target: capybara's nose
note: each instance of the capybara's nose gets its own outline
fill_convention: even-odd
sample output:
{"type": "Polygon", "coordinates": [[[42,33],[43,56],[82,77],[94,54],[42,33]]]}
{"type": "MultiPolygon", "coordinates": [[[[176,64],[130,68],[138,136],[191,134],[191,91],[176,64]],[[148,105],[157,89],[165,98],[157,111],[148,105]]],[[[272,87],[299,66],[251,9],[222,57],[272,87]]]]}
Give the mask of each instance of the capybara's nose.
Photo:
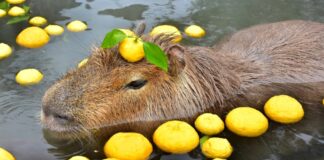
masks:
{"type": "Polygon", "coordinates": [[[54,119],[52,120],[56,121],[61,124],[65,124],[70,123],[74,121],[74,118],[70,115],[61,111],[60,111],[52,106],[43,105],[42,108],[43,115],[44,117],[42,118],[47,119],[45,118],[54,119]]]}

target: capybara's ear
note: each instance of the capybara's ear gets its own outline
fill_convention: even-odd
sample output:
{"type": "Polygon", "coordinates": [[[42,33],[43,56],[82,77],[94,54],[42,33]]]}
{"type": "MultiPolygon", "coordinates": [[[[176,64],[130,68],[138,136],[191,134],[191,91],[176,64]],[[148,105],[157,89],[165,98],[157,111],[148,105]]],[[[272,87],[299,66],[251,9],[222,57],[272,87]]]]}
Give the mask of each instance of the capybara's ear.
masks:
{"type": "Polygon", "coordinates": [[[181,73],[184,68],[186,64],[184,57],[185,51],[185,49],[181,46],[177,44],[172,46],[168,49],[167,48],[167,53],[169,60],[169,74],[173,76],[175,76],[181,73]]]}

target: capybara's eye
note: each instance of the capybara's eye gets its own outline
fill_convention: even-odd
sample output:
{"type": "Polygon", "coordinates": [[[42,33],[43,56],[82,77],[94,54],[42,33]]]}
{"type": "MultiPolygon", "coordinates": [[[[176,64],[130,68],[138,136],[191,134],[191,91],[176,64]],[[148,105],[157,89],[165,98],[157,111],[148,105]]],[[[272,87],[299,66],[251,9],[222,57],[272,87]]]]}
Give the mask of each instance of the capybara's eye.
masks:
{"type": "Polygon", "coordinates": [[[143,87],[147,82],[147,80],[141,79],[139,80],[132,81],[125,86],[126,88],[131,89],[139,89],[143,87]]]}

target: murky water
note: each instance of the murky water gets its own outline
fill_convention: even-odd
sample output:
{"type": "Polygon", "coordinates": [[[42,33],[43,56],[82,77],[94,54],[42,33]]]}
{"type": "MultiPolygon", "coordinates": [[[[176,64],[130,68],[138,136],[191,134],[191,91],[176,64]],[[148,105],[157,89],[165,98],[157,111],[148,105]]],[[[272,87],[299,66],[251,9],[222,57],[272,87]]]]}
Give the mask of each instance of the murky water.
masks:
{"type": "MultiPolygon", "coordinates": [[[[199,24],[207,30],[207,37],[198,40],[186,39],[182,43],[193,45],[212,45],[225,35],[235,31],[255,24],[292,19],[303,19],[324,22],[324,0],[246,0],[242,1],[234,0],[159,0],[152,1],[138,0],[29,0],[33,15],[41,15],[47,18],[49,22],[64,25],[70,20],[79,19],[87,22],[91,29],[81,33],[73,33],[67,32],[62,36],[53,38],[48,45],[40,49],[28,49],[19,47],[15,43],[15,38],[18,32],[28,24],[23,24],[7,26],[4,20],[0,20],[0,41],[13,45],[15,52],[11,57],[0,62],[0,146],[10,150],[18,159],[64,159],[74,154],[81,154],[85,152],[84,144],[73,144],[73,142],[64,142],[64,145],[50,139],[45,140],[39,121],[40,104],[41,98],[46,88],[69,69],[75,67],[76,63],[89,55],[91,47],[100,43],[105,33],[113,28],[128,28],[138,21],[144,19],[147,23],[147,30],[158,24],[172,24],[183,30],[184,26],[193,23],[199,24]],[[15,83],[15,75],[19,70],[28,67],[34,67],[44,72],[45,78],[40,85],[29,87],[21,87],[15,83]]],[[[302,122],[294,125],[279,125],[271,122],[269,132],[260,138],[244,138],[236,136],[224,131],[223,136],[229,138],[235,149],[232,159],[256,160],[263,159],[324,159],[324,109],[320,111],[313,108],[321,108],[321,105],[305,104],[306,109],[306,116],[302,122]]],[[[185,155],[155,155],[153,159],[169,160],[174,159],[202,159],[198,151],[185,155]]],[[[101,149],[98,153],[92,153],[93,157],[100,157],[101,149]]]]}

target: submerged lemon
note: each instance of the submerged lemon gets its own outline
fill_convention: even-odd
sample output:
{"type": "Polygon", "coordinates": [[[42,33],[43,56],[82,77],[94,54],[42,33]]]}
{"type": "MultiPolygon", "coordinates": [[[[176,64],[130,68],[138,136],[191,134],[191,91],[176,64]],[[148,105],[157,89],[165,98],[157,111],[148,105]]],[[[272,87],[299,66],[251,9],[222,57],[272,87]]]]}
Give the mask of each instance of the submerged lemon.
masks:
{"type": "Polygon", "coordinates": [[[153,135],[153,140],[156,145],[162,150],[166,152],[178,154],[186,153],[191,151],[196,148],[199,144],[199,138],[198,134],[193,127],[188,124],[188,123],[182,121],[172,120],[174,121],[169,121],[165,123],[164,123],[157,128],[153,135]]]}
{"type": "Polygon", "coordinates": [[[139,61],[144,58],[145,53],[144,55],[143,43],[140,39],[136,38],[126,38],[120,43],[119,47],[119,51],[122,57],[129,62],[135,62],[139,61]]]}
{"type": "Polygon", "coordinates": [[[24,69],[18,72],[18,74],[16,76],[16,81],[18,84],[26,86],[31,85],[38,84],[43,78],[43,74],[39,71],[36,69],[31,68],[29,69],[24,69]]]}
{"type": "Polygon", "coordinates": [[[73,21],[69,23],[68,22],[67,28],[69,31],[74,32],[79,32],[83,31],[87,29],[87,25],[83,22],[79,20],[75,20],[73,21]]]}
{"type": "Polygon", "coordinates": [[[15,160],[15,158],[11,153],[4,149],[5,148],[0,147],[0,160],[15,160]]]}
{"type": "Polygon", "coordinates": [[[279,95],[271,98],[267,101],[264,107],[265,114],[272,120],[276,121],[276,122],[288,124],[289,123],[295,123],[299,121],[303,118],[304,114],[304,111],[301,104],[295,99],[289,96],[285,95],[279,95]]]}
{"type": "Polygon", "coordinates": [[[41,26],[46,24],[47,22],[47,21],[44,17],[38,16],[31,18],[29,21],[30,24],[36,26],[41,26]]]}
{"type": "Polygon", "coordinates": [[[43,29],[50,35],[55,36],[57,36],[63,34],[64,30],[64,28],[58,25],[48,25],[48,26],[43,29]]]}
{"type": "Polygon", "coordinates": [[[83,60],[79,62],[78,67],[79,68],[80,68],[85,65],[88,61],[88,58],[87,58],[83,59],[83,60]]]}
{"type": "Polygon", "coordinates": [[[167,25],[162,25],[154,27],[150,33],[150,35],[155,36],[153,35],[164,34],[170,34],[174,36],[173,42],[180,42],[182,40],[182,36],[180,32],[175,26],[167,25]]]}
{"type": "Polygon", "coordinates": [[[20,4],[25,2],[25,0],[6,0],[8,3],[13,4],[20,4]]]}
{"type": "Polygon", "coordinates": [[[122,29],[120,28],[119,30],[126,34],[128,36],[136,36],[136,34],[132,31],[128,29],[122,29]]]}
{"type": "Polygon", "coordinates": [[[261,135],[267,131],[268,127],[268,121],[266,117],[259,111],[253,108],[249,107],[239,107],[232,110],[227,114],[225,122],[228,129],[238,135],[248,137],[256,137],[261,135]]]}
{"type": "Polygon", "coordinates": [[[6,16],[7,12],[5,10],[1,9],[0,10],[0,18],[6,16]]]}
{"type": "Polygon", "coordinates": [[[70,160],[90,160],[86,157],[82,156],[74,156],[69,159],[70,160]]]}
{"type": "Polygon", "coordinates": [[[219,133],[223,131],[224,129],[224,123],[220,117],[218,115],[209,113],[205,113],[201,115],[195,120],[195,126],[197,130],[206,135],[214,135],[219,133]]]}
{"type": "Polygon", "coordinates": [[[29,27],[20,32],[16,39],[16,42],[20,45],[27,48],[39,48],[45,45],[49,42],[50,38],[48,34],[42,28],[36,27],[29,27]]]}
{"type": "Polygon", "coordinates": [[[13,16],[20,16],[25,15],[26,11],[22,8],[17,6],[13,6],[15,7],[10,8],[8,12],[8,15],[13,16]]]}
{"type": "Polygon", "coordinates": [[[206,157],[211,158],[227,158],[232,154],[233,150],[233,149],[231,145],[227,139],[223,138],[213,137],[214,138],[210,138],[204,143],[203,143],[201,148],[202,152],[206,157]]]}
{"type": "Polygon", "coordinates": [[[0,43],[0,60],[8,57],[12,54],[12,48],[8,45],[4,43],[0,43]]]}
{"type": "Polygon", "coordinates": [[[104,152],[107,157],[115,158],[125,160],[144,160],[148,159],[153,150],[152,144],[150,143],[148,139],[141,134],[132,132],[119,132],[111,137],[106,143],[104,147],[104,152]]]}
{"type": "Polygon", "coordinates": [[[189,36],[195,38],[200,38],[204,36],[205,36],[205,30],[199,26],[195,25],[191,25],[185,29],[185,33],[189,36]]]}

